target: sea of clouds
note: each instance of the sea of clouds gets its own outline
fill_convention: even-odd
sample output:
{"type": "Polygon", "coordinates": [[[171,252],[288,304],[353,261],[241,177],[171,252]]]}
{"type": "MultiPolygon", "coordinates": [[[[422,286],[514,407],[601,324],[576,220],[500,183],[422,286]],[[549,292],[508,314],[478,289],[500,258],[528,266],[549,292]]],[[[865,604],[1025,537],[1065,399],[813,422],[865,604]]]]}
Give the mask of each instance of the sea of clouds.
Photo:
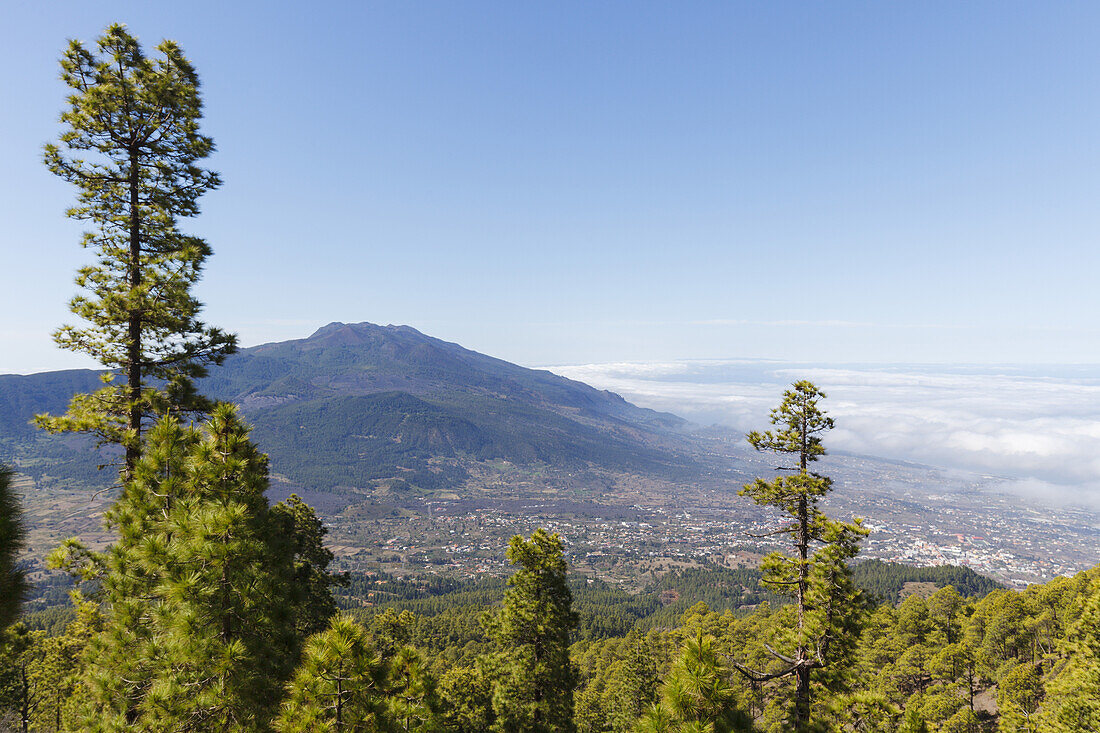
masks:
{"type": "Polygon", "coordinates": [[[909,461],[996,477],[1003,488],[1034,498],[1100,509],[1100,366],[1006,366],[844,365],[796,364],[750,360],[570,365],[550,367],[551,371],[616,393],[641,406],[672,412],[699,423],[724,425],[743,431],[766,428],[769,412],[778,402],[785,386],[798,379],[810,379],[829,395],[822,405],[836,421],[836,428],[827,438],[827,445],[835,450],[909,461]]]}

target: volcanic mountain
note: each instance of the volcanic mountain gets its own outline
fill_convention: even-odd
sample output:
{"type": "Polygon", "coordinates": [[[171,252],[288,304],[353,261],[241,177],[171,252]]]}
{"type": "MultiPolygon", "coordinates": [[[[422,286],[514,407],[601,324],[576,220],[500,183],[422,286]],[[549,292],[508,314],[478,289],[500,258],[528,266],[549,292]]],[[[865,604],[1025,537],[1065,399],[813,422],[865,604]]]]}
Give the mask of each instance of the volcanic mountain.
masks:
{"type": "MultiPolygon", "coordinates": [[[[431,491],[461,485],[476,465],[512,465],[568,473],[592,470],[670,475],[691,465],[678,435],[686,423],[673,415],[636,407],[617,395],[541,370],[525,368],[426,335],[408,326],[331,323],[304,339],[261,345],[241,350],[199,384],[201,393],[239,404],[254,429],[253,438],[271,456],[274,473],[291,484],[326,491],[363,488],[387,481],[406,490],[431,491]]],[[[36,479],[90,479],[96,462],[86,439],[42,435],[27,423],[36,412],[61,412],[72,393],[93,390],[100,384],[98,371],[71,370],[22,376],[0,376],[0,457],[36,479]]]]}

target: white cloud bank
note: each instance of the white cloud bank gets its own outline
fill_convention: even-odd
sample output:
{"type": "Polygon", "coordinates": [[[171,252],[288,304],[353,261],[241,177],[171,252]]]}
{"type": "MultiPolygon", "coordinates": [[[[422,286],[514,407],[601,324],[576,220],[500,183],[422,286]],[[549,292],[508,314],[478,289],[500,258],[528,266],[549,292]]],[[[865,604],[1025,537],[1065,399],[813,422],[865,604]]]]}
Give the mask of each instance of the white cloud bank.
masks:
{"type": "Polygon", "coordinates": [[[1030,497],[1100,508],[1100,366],[1035,367],[903,366],[832,366],[746,361],[697,361],[642,364],[622,363],[551,367],[552,371],[620,394],[639,405],[673,412],[698,422],[724,424],[739,430],[765,427],[769,411],[777,403],[785,384],[808,377],[829,395],[824,405],[838,424],[826,443],[835,449],[976,472],[1006,478],[1006,487],[1030,497]]]}

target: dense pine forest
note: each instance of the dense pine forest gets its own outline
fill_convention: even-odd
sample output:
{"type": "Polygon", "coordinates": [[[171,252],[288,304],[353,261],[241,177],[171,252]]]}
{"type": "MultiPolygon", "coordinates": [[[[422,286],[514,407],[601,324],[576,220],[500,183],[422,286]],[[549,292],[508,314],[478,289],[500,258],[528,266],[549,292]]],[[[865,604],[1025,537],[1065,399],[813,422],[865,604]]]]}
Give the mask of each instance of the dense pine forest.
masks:
{"type": "MultiPolygon", "coordinates": [[[[115,25],[90,48],[74,40],[61,60],[62,77],[71,89],[60,138],[44,150],[47,167],[79,190],[70,216],[89,227],[82,244],[95,253],[95,262],[79,270],[71,309],[84,325],[62,327],[54,334],[59,346],[92,356],[108,371],[101,386],[73,398],[66,413],[37,416],[42,430],[93,436],[119,478],[103,520],[114,539],[103,549],[69,538],[44,560],[71,580],[30,588],[21,551],[26,533],[8,469],[0,472],[0,726],[19,731],[433,731],[456,733],[723,733],[735,731],[1083,731],[1100,729],[1100,569],[1013,591],[962,568],[910,568],[859,559],[863,522],[826,516],[823,506],[833,481],[814,470],[833,424],[817,386],[800,380],[783,393],[766,430],[749,432],[748,444],[783,465],[741,488],[741,496],[783,518],[768,535],[785,543],[753,569],[707,567],[668,571],[637,593],[569,572],[564,538],[540,529],[507,545],[511,577],[476,579],[335,573],[322,518],[296,495],[271,504],[267,455],[236,407],[204,396],[196,386],[236,350],[236,337],[203,322],[192,290],[211,251],[206,241],[179,231],[179,220],[198,214],[198,197],[220,185],[218,174],[200,167],[214,142],[199,132],[202,107],[197,73],[176,44],[165,40],[150,57],[123,26],[115,25]]],[[[456,436],[471,435],[458,409],[416,402],[438,429],[456,436]]],[[[581,462],[601,445],[571,446],[581,462]]],[[[455,450],[500,449],[455,440],[455,450]]],[[[394,424],[375,424],[381,442],[394,424]]],[[[427,445],[407,446],[420,457],[427,445]]]]}
{"type": "MultiPolygon", "coordinates": [[[[583,578],[569,578],[558,539],[542,533],[511,543],[517,570],[510,582],[402,579],[375,575],[336,578],[313,598],[317,610],[270,608],[265,613],[325,626],[313,634],[272,625],[240,635],[241,647],[232,653],[215,638],[182,640],[174,623],[156,628],[142,645],[126,636],[127,651],[148,656],[140,665],[112,654],[109,667],[98,661],[115,640],[118,608],[94,597],[26,615],[4,632],[0,701],[8,728],[44,731],[128,727],[153,730],[190,729],[187,719],[248,718],[231,729],[265,730],[582,731],[789,730],[794,689],[788,677],[758,683],[738,671],[736,665],[779,668],[768,647],[789,637],[795,609],[786,598],[760,589],[760,572],[713,569],[669,573],[644,593],[632,594],[583,578]],[[218,679],[218,696],[260,674],[282,680],[283,691],[237,697],[199,708],[197,697],[145,699],[155,713],[101,726],[106,697],[94,698],[90,675],[132,675],[136,667],[160,678],[154,684],[196,690],[218,679]],[[300,638],[294,671],[275,657],[291,653],[266,644],[277,638],[300,638]]],[[[1005,731],[1088,730],[1096,708],[1100,579],[1096,570],[1015,592],[957,568],[917,569],[868,561],[854,566],[858,584],[864,589],[864,612],[842,666],[813,680],[810,730],[907,731],[1005,731]],[[878,602],[878,592],[910,583],[938,589],[878,602]],[[943,580],[961,580],[966,596],[943,580]]],[[[208,594],[168,609],[166,597],[157,612],[211,629],[215,617],[235,615],[208,594]]],[[[127,700],[126,689],[110,693],[127,700]]]]}

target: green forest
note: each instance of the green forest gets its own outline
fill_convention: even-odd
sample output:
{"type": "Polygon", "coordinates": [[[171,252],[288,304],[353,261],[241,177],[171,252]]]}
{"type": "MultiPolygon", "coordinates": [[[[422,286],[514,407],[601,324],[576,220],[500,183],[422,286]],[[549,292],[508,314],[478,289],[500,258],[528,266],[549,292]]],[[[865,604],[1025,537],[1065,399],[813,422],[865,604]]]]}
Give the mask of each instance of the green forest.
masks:
{"type": "MultiPolygon", "coordinates": [[[[797,612],[789,597],[763,590],[759,571],[693,570],[670,573],[642,594],[632,594],[583,578],[569,578],[559,538],[542,532],[514,539],[508,552],[517,570],[507,583],[492,578],[468,584],[451,579],[408,580],[370,575],[326,577],[321,526],[307,507],[292,501],[251,510],[301,542],[295,548],[246,532],[232,556],[199,541],[205,530],[183,516],[152,545],[188,544],[172,551],[180,566],[161,558],[152,602],[126,600],[107,582],[75,602],[26,615],[4,631],[0,701],[10,728],[42,731],[122,729],[160,730],[687,731],[791,731],[795,685],[789,675],[758,683],[738,668],[781,673],[786,662],[772,654],[790,645],[797,612]],[[212,592],[227,573],[235,581],[228,597],[212,592]],[[204,572],[178,574],[201,558],[204,572]],[[247,594],[246,583],[263,585],[266,592],[247,594]]],[[[1013,592],[960,568],[911,568],[870,561],[853,565],[862,605],[848,645],[811,679],[811,707],[805,730],[900,731],[1089,730],[1096,716],[1100,575],[1094,571],[1013,592]],[[881,602],[879,593],[914,581],[942,585],[934,593],[881,602]],[[961,580],[963,594],[947,580],[961,580]]]]}
{"type": "MultiPolygon", "coordinates": [[[[265,441],[294,442],[294,437],[246,424],[235,406],[203,396],[198,385],[237,349],[235,336],[204,322],[193,290],[212,247],[178,228],[221,179],[200,165],[215,145],[202,131],[198,74],[176,43],[165,41],[148,54],[124,26],[114,25],[92,47],[73,40],[61,59],[62,78],[70,88],[59,139],[45,147],[45,165],[79,192],[69,215],[88,228],[81,244],[96,255],[77,275],[71,310],[81,323],[56,330],[57,345],[96,358],[107,374],[94,391],[77,393],[64,413],[38,415],[38,429],[93,437],[119,478],[103,520],[113,539],[104,549],[68,538],[43,561],[72,581],[31,589],[22,550],[26,534],[9,469],[0,469],[0,725],[19,731],[435,731],[455,733],[700,733],[809,731],[1087,731],[1100,729],[1100,569],[1013,591],[962,568],[908,568],[860,558],[863,521],[831,518],[822,508],[833,481],[815,470],[834,424],[814,383],[797,380],[781,395],[767,429],[748,433],[748,444],[784,465],[741,488],[742,497],[782,517],[769,536],[784,543],[755,569],[700,568],[669,571],[637,594],[569,572],[563,538],[540,529],[509,541],[509,579],[404,578],[335,572],[322,518],[296,495],[272,505],[265,441]]],[[[487,455],[537,454],[545,447],[474,429],[460,407],[389,395],[373,398],[393,405],[370,429],[380,447],[331,470],[364,472],[396,452],[389,439],[412,414],[422,418],[399,449],[419,459],[434,453],[438,442],[487,455]]],[[[357,414],[354,401],[308,402],[285,410],[325,411],[335,433],[357,414]]],[[[608,447],[594,433],[588,443],[568,446],[579,463],[608,447]]],[[[556,440],[553,421],[545,422],[545,441],[556,440]]]]}

